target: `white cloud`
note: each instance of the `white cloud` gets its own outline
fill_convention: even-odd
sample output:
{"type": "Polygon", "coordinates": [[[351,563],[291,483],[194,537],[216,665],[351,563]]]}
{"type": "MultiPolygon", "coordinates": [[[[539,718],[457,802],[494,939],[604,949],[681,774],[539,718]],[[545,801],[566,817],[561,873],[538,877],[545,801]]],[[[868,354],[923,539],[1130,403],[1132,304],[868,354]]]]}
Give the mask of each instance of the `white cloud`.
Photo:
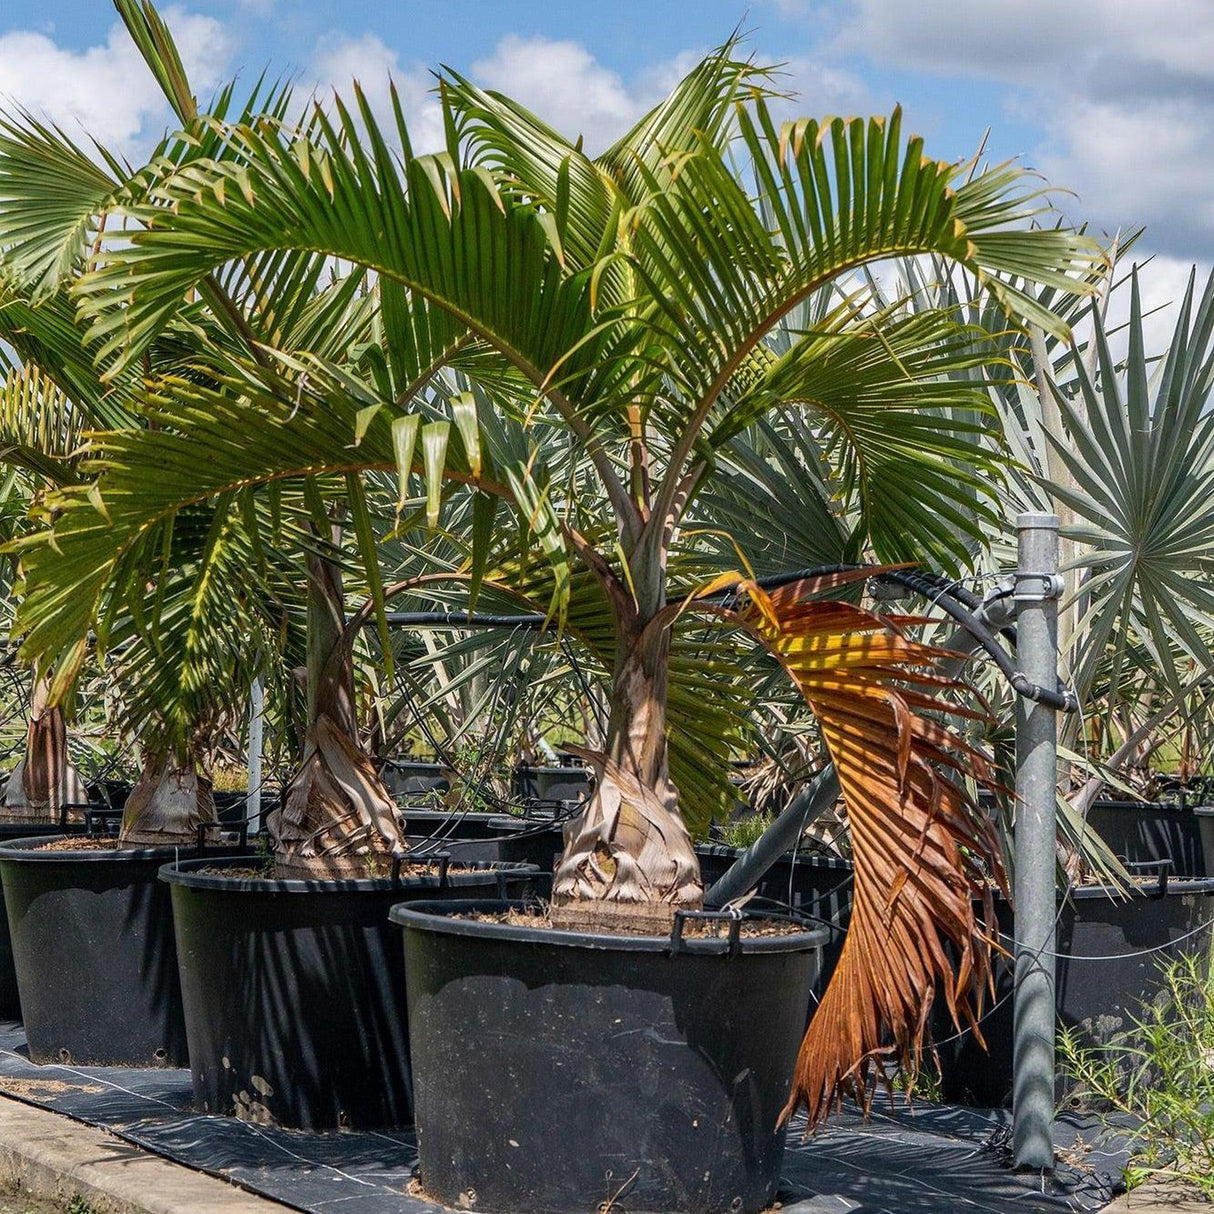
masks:
{"type": "MultiPolygon", "coordinates": [[[[1130,318],[1131,288],[1128,280],[1132,265],[1138,262],[1138,286],[1143,317],[1144,347],[1148,356],[1161,355],[1171,344],[1184,296],[1194,271],[1194,265],[1187,260],[1161,255],[1150,257],[1135,247],[1118,264],[1118,286],[1110,298],[1105,326],[1112,333],[1111,344],[1115,357],[1121,356],[1127,348],[1126,333],[1114,332],[1130,318]]],[[[1210,262],[1197,264],[1194,297],[1199,299],[1211,272],[1210,262]]]]}
{"type": "Polygon", "coordinates": [[[357,81],[380,124],[390,129],[394,123],[390,86],[395,84],[406,118],[415,152],[421,153],[439,150],[445,142],[439,105],[431,92],[435,80],[429,72],[420,68],[402,68],[398,53],[373,34],[352,37],[330,34],[319,40],[314,57],[310,74],[321,97],[334,89],[348,106],[353,103],[353,82],[357,81]]]}
{"type": "MultiPolygon", "coordinates": [[[[467,74],[475,83],[510,96],[570,139],[583,135],[585,149],[593,156],[606,148],[673,89],[707,52],[692,48],[643,69],[629,82],[597,61],[587,49],[576,42],[507,34],[499,40],[492,53],[473,63],[467,74]]],[[[440,110],[432,92],[434,78],[428,70],[402,64],[399,54],[373,33],[355,37],[331,34],[319,41],[308,76],[323,93],[334,88],[348,98],[352,80],[357,79],[378,116],[389,116],[389,76],[396,82],[417,151],[440,149],[444,142],[440,110]]],[[[775,109],[782,118],[792,113],[859,112],[869,107],[869,93],[859,77],[810,57],[794,57],[782,65],[773,86],[795,96],[775,102],[775,109]]]]}
{"type": "Polygon", "coordinates": [[[1074,0],[1066,4],[1045,0],[924,0],[911,4],[893,4],[885,0],[851,0],[849,18],[838,37],[837,47],[912,70],[928,70],[1016,81],[1056,81],[1058,69],[1065,68],[1068,85],[1092,71],[1116,72],[1118,63],[1150,61],[1209,78],[1214,77],[1214,6],[1206,0],[1074,0]]]}
{"type": "Polygon", "coordinates": [[[1214,4],[1207,0],[1089,0],[1060,4],[1055,0],[964,0],[922,0],[915,4],[892,4],[884,0],[851,0],[850,17],[832,45],[836,53],[862,54],[881,64],[953,77],[977,77],[1006,86],[1014,113],[1044,131],[1032,158],[1053,182],[1079,193],[1067,212],[1107,231],[1145,224],[1149,246],[1180,257],[1214,258],[1214,207],[1209,186],[1209,165],[1214,162],[1214,4]]]}
{"type": "Polygon", "coordinates": [[[524,38],[510,33],[499,41],[492,55],[473,64],[469,76],[485,86],[507,94],[571,138],[581,133],[588,153],[595,154],[606,148],[662,95],[662,88],[653,86],[663,73],[660,67],[650,72],[652,83],[645,89],[630,89],[617,74],[598,63],[590,52],[576,42],[552,40],[541,36],[524,38]]]}
{"type": "MultiPolygon", "coordinates": [[[[45,34],[19,29],[0,36],[0,95],[6,108],[16,104],[42,119],[50,119],[78,138],[82,128],[103,143],[124,154],[139,155],[169,121],[169,112],[160,90],[120,22],[110,28],[105,43],[79,52],[63,49],[45,34]]],[[[171,7],[165,13],[193,85],[203,101],[222,78],[232,49],[224,27],[214,19],[171,7]]]]}
{"type": "Polygon", "coordinates": [[[774,108],[781,118],[808,116],[819,118],[833,114],[846,116],[889,109],[888,105],[874,105],[870,88],[856,75],[809,56],[795,56],[784,63],[773,81],[775,88],[792,95],[789,99],[776,103],[774,108]]]}

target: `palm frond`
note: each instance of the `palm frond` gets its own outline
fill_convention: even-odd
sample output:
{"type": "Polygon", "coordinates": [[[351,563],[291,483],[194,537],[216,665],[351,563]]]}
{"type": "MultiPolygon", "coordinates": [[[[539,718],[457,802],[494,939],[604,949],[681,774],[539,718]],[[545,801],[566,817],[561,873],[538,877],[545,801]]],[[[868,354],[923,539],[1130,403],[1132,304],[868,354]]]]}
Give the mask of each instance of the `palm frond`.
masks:
{"type": "Polygon", "coordinates": [[[752,584],[742,619],[780,658],[817,718],[847,806],[855,868],[855,901],[851,923],[838,966],[814,1016],[801,1050],[786,1115],[804,1103],[812,1125],[821,1120],[841,1094],[850,1093],[866,1106],[883,1075],[881,1061],[892,1054],[913,1077],[920,1065],[923,1032],[938,986],[956,1023],[977,1029],[981,993],[990,976],[991,888],[1005,885],[995,826],[970,797],[964,778],[990,779],[987,760],[947,723],[946,716],[969,715],[946,696],[960,685],[939,671],[947,652],[910,640],[904,631],[915,620],[881,617],[848,603],[808,600],[806,593],[828,587],[825,579],[815,586],[795,585],[767,594],[752,584]],[[976,902],[985,905],[985,926],[976,911],[976,902]]]}

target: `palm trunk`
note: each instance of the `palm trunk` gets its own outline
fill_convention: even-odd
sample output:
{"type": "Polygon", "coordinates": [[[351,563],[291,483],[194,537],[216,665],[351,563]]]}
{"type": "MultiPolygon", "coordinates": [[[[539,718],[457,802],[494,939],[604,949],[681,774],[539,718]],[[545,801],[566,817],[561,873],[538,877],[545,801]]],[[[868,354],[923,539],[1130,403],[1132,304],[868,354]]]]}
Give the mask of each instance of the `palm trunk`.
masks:
{"type": "Polygon", "coordinates": [[[192,758],[183,761],[177,756],[148,752],[138,780],[125,805],[120,838],[123,843],[139,846],[170,846],[195,843],[200,826],[216,822],[216,815],[211,781],[192,758]]]}
{"type": "Polygon", "coordinates": [[[275,840],[280,877],[361,877],[383,870],[408,847],[393,799],[380,780],[375,764],[359,740],[356,715],[353,658],[346,632],[340,567],[309,553],[307,671],[308,718],[301,763],[285,789],[281,809],[270,816],[269,828],[275,840]]]}
{"type": "Polygon", "coordinates": [[[25,754],[9,777],[0,806],[0,820],[31,822],[57,821],[65,804],[86,802],[87,794],[82,781],[68,754],[66,720],[62,706],[49,704],[50,684],[48,679],[37,678],[33,688],[25,754]]]}
{"type": "Polygon", "coordinates": [[[596,788],[584,812],[565,828],[565,848],[554,878],[554,918],[569,927],[668,928],[676,907],[692,909],[702,906],[703,892],[698,861],[688,832],[678,812],[678,793],[668,773],[666,719],[669,632],[663,621],[656,621],[649,627],[631,627],[619,652],[613,679],[606,752],[581,751],[596,771],[596,788]]]}

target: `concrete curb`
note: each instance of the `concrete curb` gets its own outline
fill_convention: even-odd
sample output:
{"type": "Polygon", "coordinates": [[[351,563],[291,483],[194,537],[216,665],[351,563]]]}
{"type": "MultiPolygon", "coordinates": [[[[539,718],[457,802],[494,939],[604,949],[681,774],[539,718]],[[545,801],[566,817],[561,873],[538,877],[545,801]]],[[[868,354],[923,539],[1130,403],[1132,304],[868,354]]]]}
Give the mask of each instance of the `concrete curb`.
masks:
{"type": "Polygon", "coordinates": [[[0,1097],[0,1175],[31,1196],[68,1201],[77,1195],[97,1214],[282,1214],[290,1207],[250,1194],[229,1183],[163,1159],[104,1131],[8,1098],[0,1097]]]}

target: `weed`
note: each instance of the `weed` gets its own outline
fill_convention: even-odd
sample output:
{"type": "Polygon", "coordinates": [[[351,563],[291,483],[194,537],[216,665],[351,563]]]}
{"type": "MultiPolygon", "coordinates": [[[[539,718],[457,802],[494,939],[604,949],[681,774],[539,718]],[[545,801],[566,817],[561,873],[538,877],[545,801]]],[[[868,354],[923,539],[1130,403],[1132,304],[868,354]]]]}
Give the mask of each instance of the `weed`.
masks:
{"type": "Polygon", "coordinates": [[[1143,1006],[1130,1029],[1101,1044],[1088,1044],[1076,1030],[1064,1026],[1059,1035],[1060,1064],[1080,1086],[1068,1102],[1095,1111],[1112,1133],[1130,1135],[1130,1158],[1125,1177],[1129,1189],[1155,1177],[1167,1179],[1214,1201],[1214,985],[1209,956],[1187,955],[1160,965],[1163,981],[1159,998],[1143,1006]]]}
{"type": "Polygon", "coordinates": [[[722,827],[720,840],[724,845],[735,848],[746,848],[755,843],[774,819],[770,814],[752,813],[733,818],[722,827]]]}

